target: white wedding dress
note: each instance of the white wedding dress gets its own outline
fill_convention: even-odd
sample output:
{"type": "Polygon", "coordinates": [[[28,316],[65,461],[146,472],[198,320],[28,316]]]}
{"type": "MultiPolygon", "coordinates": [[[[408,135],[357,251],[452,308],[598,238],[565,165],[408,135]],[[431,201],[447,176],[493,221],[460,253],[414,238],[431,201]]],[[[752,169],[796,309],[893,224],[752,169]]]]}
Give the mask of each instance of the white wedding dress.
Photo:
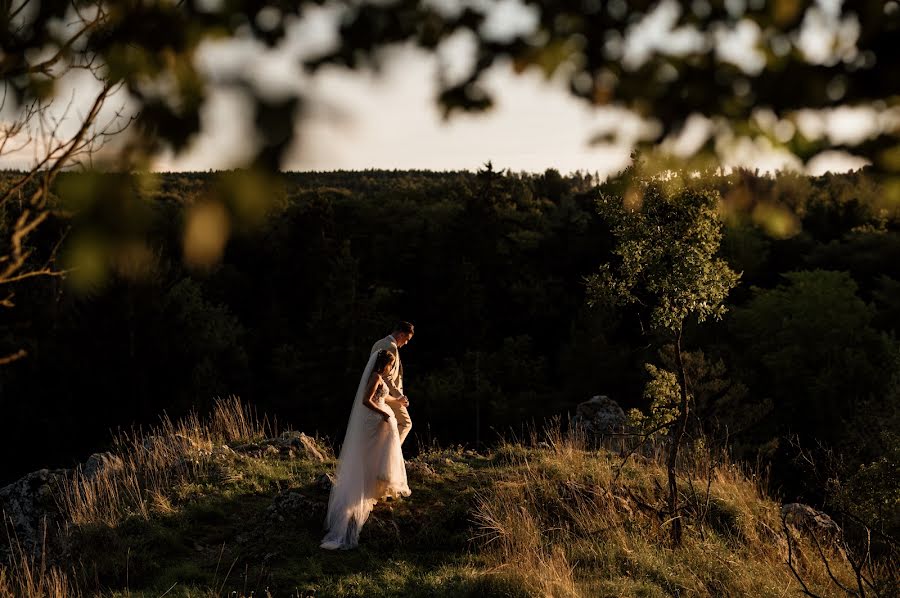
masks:
{"type": "MultiPolygon", "coordinates": [[[[372,354],[362,376],[354,401],[339,459],[335,481],[331,491],[325,525],[327,532],[320,546],[326,549],[348,549],[356,547],[361,529],[377,501],[389,496],[407,496],[411,494],[408,484],[396,419],[393,414],[386,423],[381,415],[366,407],[363,402],[368,380],[373,368],[376,354],[372,354]]],[[[383,402],[388,392],[383,382],[379,382],[375,392],[374,401],[378,407],[389,410],[383,402]]]]}

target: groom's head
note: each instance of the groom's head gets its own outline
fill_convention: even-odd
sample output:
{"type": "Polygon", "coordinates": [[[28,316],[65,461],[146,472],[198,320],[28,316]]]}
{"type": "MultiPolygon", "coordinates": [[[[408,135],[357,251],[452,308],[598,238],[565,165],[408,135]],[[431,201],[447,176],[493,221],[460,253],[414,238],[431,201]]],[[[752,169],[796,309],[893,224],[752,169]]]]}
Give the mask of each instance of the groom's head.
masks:
{"type": "Polygon", "coordinates": [[[414,326],[410,322],[404,321],[399,321],[394,327],[392,334],[397,344],[398,348],[402,347],[411,340],[414,334],[414,326]]]}

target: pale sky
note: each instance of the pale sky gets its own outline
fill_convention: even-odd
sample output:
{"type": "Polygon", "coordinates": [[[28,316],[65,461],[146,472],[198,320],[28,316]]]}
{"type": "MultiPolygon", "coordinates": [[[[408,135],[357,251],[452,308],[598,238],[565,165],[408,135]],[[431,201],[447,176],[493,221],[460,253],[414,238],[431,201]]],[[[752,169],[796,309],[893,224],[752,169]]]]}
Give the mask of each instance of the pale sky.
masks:
{"type": "MultiPolygon", "coordinates": [[[[310,78],[300,72],[300,58],[322,52],[335,42],[335,12],[320,8],[290,27],[283,43],[273,51],[250,39],[208,44],[198,53],[197,64],[216,81],[235,74],[247,75],[265,92],[273,95],[300,89],[309,100],[307,118],[294,125],[298,141],[283,167],[287,170],[390,169],[475,170],[490,159],[496,168],[537,172],[553,167],[565,173],[578,170],[605,175],[626,166],[632,142],[645,127],[637,118],[621,110],[591,108],[569,95],[560,79],[548,81],[537,70],[515,75],[507,64],[498,64],[488,73],[487,86],[494,92],[495,108],[484,115],[457,115],[445,123],[435,103],[438,65],[451,80],[465,72],[471,58],[472,40],[459,34],[440,47],[436,58],[406,46],[391,51],[380,75],[329,68],[310,78]],[[587,140],[602,131],[616,131],[620,145],[590,146],[587,140]]],[[[204,170],[237,167],[253,152],[253,133],[245,100],[237,91],[214,90],[203,110],[203,131],[180,156],[162,155],[154,163],[155,170],[204,170]]],[[[687,51],[698,38],[688,30],[673,30],[675,4],[665,4],[635,29],[624,45],[623,61],[637,64],[652,50],[663,43],[668,51],[687,51]]],[[[798,43],[812,59],[828,60],[827,48],[841,48],[854,40],[852,23],[831,22],[835,2],[826,0],[798,43]]],[[[723,154],[726,165],[745,165],[767,170],[798,165],[796,159],[761,142],[748,140],[732,144],[723,154]]],[[[761,67],[754,43],[760,31],[746,21],[716,43],[720,57],[751,72],[761,67]]],[[[516,0],[499,0],[483,32],[498,38],[530,30],[535,17],[516,0]]],[[[816,134],[837,138],[850,132],[865,131],[876,120],[870,112],[837,111],[824,117],[809,117],[808,127],[816,134]]],[[[76,109],[90,101],[90,83],[78,74],[61,82],[59,96],[72,99],[76,109]]],[[[806,170],[815,173],[860,166],[861,162],[835,153],[818,157],[806,170]]],[[[13,154],[0,157],[0,167],[29,167],[38,148],[34,143],[13,154]]],[[[702,140],[707,128],[700,117],[678,145],[687,148],[702,140]]],[[[108,114],[128,103],[124,95],[108,105],[108,114]]],[[[454,0],[431,0],[450,7],[454,0]]]]}

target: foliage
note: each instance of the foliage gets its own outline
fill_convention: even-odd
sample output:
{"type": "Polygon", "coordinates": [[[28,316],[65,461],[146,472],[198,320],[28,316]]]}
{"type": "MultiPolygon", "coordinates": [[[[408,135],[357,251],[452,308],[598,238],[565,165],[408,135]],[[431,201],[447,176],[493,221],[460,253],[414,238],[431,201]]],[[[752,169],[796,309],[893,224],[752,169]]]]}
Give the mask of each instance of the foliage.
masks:
{"type": "MultiPolygon", "coordinates": [[[[875,531],[895,540],[900,531],[900,490],[896,481],[900,471],[900,439],[894,434],[886,432],[883,441],[887,448],[885,452],[871,462],[862,464],[846,481],[845,486],[836,498],[837,506],[856,516],[862,521],[874,527],[875,531]]],[[[883,538],[875,537],[875,543],[884,546],[883,538]]],[[[897,550],[895,541],[892,549],[897,550]]]]}
{"type": "Polygon", "coordinates": [[[627,186],[620,197],[602,195],[598,203],[600,214],[609,224],[615,243],[612,253],[617,259],[616,265],[604,264],[598,273],[588,279],[588,302],[593,303],[604,300],[620,307],[636,303],[649,310],[652,329],[663,330],[674,344],[675,374],[646,364],[651,377],[644,396],[651,401],[649,421],[655,426],[643,432],[644,437],[658,432],[664,427],[670,431],[668,453],[668,510],[672,523],[672,542],[676,547],[682,542],[682,522],[678,510],[677,468],[678,454],[686,432],[693,396],[689,386],[682,348],[682,338],[685,321],[690,317],[701,323],[709,318],[720,319],[725,311],[724,300],[739,278],[718,255],[722,225],[716,212],[718,193],[679,177],[648,176],[641,171],[642,164],[637,161],[633,180],[628,172],[620,181],[627,186]]]}
{"type": "Polygon", "coordinates": [[[678,407],[680,400],[680,388],[676,374],[668,370],[657,367],[647,362],[645,368],[650,377],[645,387],[643,398],[648,406],[646,415],[636,409],[629,411],[629,422],[636,431],[643,432],[653,435],[666,436],[679,415],[678,407]]]}
{"type": "Polygon", "coordinates": [[[717,212],[718,195],[714,191],[688,184],[682,180],[668,181],[657,180],[645,181],[638,179],[626,189],[624,196],[602,195],[598,203],[598,211],[608,223],[617,242],[612,252],[616,261],[602,265],[600,272],[588,278],[588,293],[593,303],[606,300],[618,305],[638,304],[650,310],[650,326],[678,336],[689,316],[702,323],[709,318],[720,320],[725,311],[724,300],[739,278],[724,261],[717,257],[722,234],[717,212]]]}
{"type": "MultiPolygon", "coordinates": [[[[62,466],[102,448],[108,430],[131,424],[153,424],[162,410],[175,418],[210,404],[215,394],[242,393],[281,421],[310,421],[320,433],[339,440],[367,350],[398,317],[414,320],[420,333],[402,353],[416,426],[407,452],[432,442],[492,444],[499,434],[520,433],[531,421],[572,412],[579,401],[606,393],[624,408],[647,410],[645,362],[675,373],[677,368],[667,340],[648,333],[648,309],[641,305],[585,307],[585,279],[604,261],[615,265],[612,233],[595,209],[596,179],[586,176],[366,171],[284,175],[282,194],[260,230],[239,232],[226,247],[221,265],[199,270],[183,266],[180,221],[193,202],[218,186],[216,174],[184,173],[154,176],[142,203],[152,213],[148,244],[154,255],[149,276],[136,278],[114,267],[86,293],[72,278],[23,281],[16,293],[17,308],[0,319],[0,354],[24,347],[30,357],[0,371],[0,449],[17,457],[0,463],[0,484],[37,468],[62,466]],[[477,401],[481,421],[472,421],[477,401]]],[[[739,195],[757,201],[789,201],[800,207],[818,203],[821,218],[801,220],[802,232],[776,238],[752,218],[754,203],[726,218],[720,255],[742,279],[730,295],[725,327],[686,323],[683,359],[700,424],[712,440],[727,439],[739,457],[772,465],[771,481],[784,495],[820,504],[823,499],[803,473],[790,468],[784,435],[799,432],[806,447],[828,437],[846,458],[845,480],[861,465],[877,461],[885,451],[878,426],[888,423],[892,344],[879,335],[896,331],[894,280],[900,280],[897,212],[882,213],[883,185],[866,173],[797,178],[794,174],[762,175],[744,172],[709,177],[726,204],[739,195]],[[856,284],[852,292],[819,287],[831,300],[794,299],[739,326],[755,296],[787,286],[781,274],[811,268],[847,271],[838,287],[856,284]],[[836,342],[856,360],[825,373],[851,392],[829,392],[832,413],[822,414],[816,367],[827,368],[828,344],[836,342]],[[798,321],[783,338],[784,362],[761,363],[783,318],[807,309],[819,325],[801,329],[798,321]],[[793,380],[790,392],[773,387],[773,377],[793,380]],[[863,316],[855,333],[842,310],[863,316]],[[859,205],[849,219],[843,203],[854,198],[859,205]],[[830,422],[814,428],[808,424],[822,415],[830,422]]],[[[39,230],[40,247],[52,246],[60,229],[39,230]]],[[[39,248],[32,257],[39,266],[45,257],[39,248]]],[[[67,239],[78,238],[79,219],[67,239]]]]}
{"type": "MultiPolygon", "coordinates": [[[[104,0],[13,0],[4,7],[0,36],[3,105],[14,118],[0,132],[0,154],[32,146],[36,161],[0,197],[0,207],[16,209],[17,234],[0,239],[6,265],[0,273],[0,286],[20,282],[22,277],[60,275],[57,260],[22,271],[27,254],[15,239],[27,237],[52,217],[67,215],[48,204],[47,191],[65,170],[117,170],[126,182],[105,191],[126,216],[117,220],[87,209],[97,235],[75,239],[64,266],[93,283],[113,267],[141,273],[153,252],[146,244],[146,214],[138,201],[147,166],[160,154],[183,152],[201,130],[201,112],[218,89],[243,96],[255,135],[247,136],[245,172],[224,175],[219,185],[193,198],[180,230],[185,264],[201,269],[220,262],[227,242],[235,232],[258,226],[280,195],[276,174],[290,152],[309,108],[313,77],[327,68],[376,69],[391,55],[386,49],[406,44],[438,56],[459,39],[471,40],[472,54],[466,70],[452,76],[438,60],[436,100],[447,116],[458,110],[484,111],[495,103],[484,80],[490,70],[503,64],[518,74],[534,69],[566,82],[569,93],[593,106],[605,106],[643,118],[643,143],[674,142],[701,113],[710,119],[705,141],[686,153],[702,154],[688,169],[717,164],[717,155],[741,139],[787,150],[805,161],[829,149],[849,149],[867,158],[886,175],[884,201],[895,208],[900,192],[900,153],[895,125],[898,92],[892,46],[900,21],[896,3],[874,1],[828,4],[815,0],[775,0],[753,3],[676,0],[574,4],[553,0],[501,3],[435,5],[421,0],[386,3],[261,0],[232,2],[104,0]],[[290,52],[290,40],[311,15],[326,17],[334,42],[291,57],[304,76],[299,85],[279,85],[274,91],[246,68],[224,75],[202,67],[202,49],[225,42],[258,43],[274,51],[290,52]],[[856,139],[838,139],[804,125],[812,113],[823,119],[838,106],[860,111],[874,127],[856,139]],[[519,10],[526,25],[506,30],[495,25],[505,10],[519,10]],[[656,43],[634,43],[641,30],[659,29],[656,43]],[[731,48],[748,35],[753,41],[740,61],[731,48]],[[62,91],[79,82],[78,111],[62,91]]],[[[795,217],[776,202],[761,202],[753,216],[788,237],[798,231],[795,217]]],[[[802,177],[783,178],[783,200],[806,195],[802,177]]],[[[595,133],[596,142],[610,141],[620,132],[613,128],[595,133]]],[[[559,173],[546,177],[542,190],[553,192],[559,173]]],[[[87,186],[75,195],[92,198],[104,194],[87,186]]],[[[518,233],[509,238],[524,246],[536,240],[518,233]]],[[[20,348],[0,360],[20,360],[27,352],[20,348]]],[[[846,203],[849,218],[861,204],[846,203]]],[[[809,220],[823,217],[812,205],[809,220]]]]}
{"type": "Polygon", "coordinates": [[[832,444],[841,436],[842,421],[852,415],[862,402],[877,395],[884,387],[891,357],[890,343],[872,325],[874,310],[858,297],[856,284],[848,273],[818,270],[785,273],[781,284],[772,289],[756,289],[753,297],[746,305],[735,309],[732,324],[739,342],[744,343],[743,362],[757,371],[756,391],[778,405],[778,418],[769,425],[777,425],[776,433],[794,432],[832,444]]]}
{"type": "MultiPolygon", "coordinates": [[[[518,29],[496,30],[494,4],[439,6],[417,0],[390,3],[338,3],[330,7],[339,16],[334,45],[298,59],[311,74],[330,64],[352,69],[376,68],[387,59],[384,49],[407,42],[435,54],[454,36],[468,36],[474,43],[474,59],[466,72],[453,77],[439,70],[437,101],[448,115],[456,110],[486,110],[494,102],[482,79],[493,65],[508,64],[517,74],[534,67],[548,77],[563,76],[572,95],[596,106],[610,105],[626,109],[659,123],[653,139],[681,130],[690,115],[705,114],[727,124],[737,135],[766,138],[805,158],[841,143],[809,134],[795,126],[799,110],[851,105],[885,111],[895,108],[896,80],[883,74],[897,71],[891,48],[900,20],[896,5],[873,0],[827,7],[816,1],[773,1],[748,4],[687,1],[572,4],[550,0],[528,1],[522,7],[527,25],[518,29]],[[650,44],[640,53],[630,47],[635,28],[654,20],[661,24],[661,38],[680,42],[650,44]],[[754,32],[752,58],[739,62],[727,52],[728,38],[744,31],[754,32]],[[811,34],[823,38],[825,52],[804,43],[811,34]],[[774,113],[774,119],[756,118],[760,106],[774,113]],[[780,118],[794,127],[775,127],[780,118]]],[[[96,64],[104,85],[123,84],[136,104],[139,135],[130,148],[154,151],[162,145],[183,149],[200,127],[200,110],[213,83],[194,58],[203,43],[214,38],[249,38],[276,48],[292,30],[294,18],[312,13],[322,2],[241,2],[212,5],[200,2],[68,1],[42,1],[39,10],[25,10],[26,2],[12,3],[5,14],[2,50],[6,56],[0,74],[20,101],[49,96],[59,74],[76,65],[96,64]],[[68,20],[77,26],[58,27],[68,20]]],[[[242,72],[224,84],[247,93],[252,102],[255,126],[262,141],[252,161],[275,168],[292,139],[293,127],[282,127],[304,106],[304,90],[287,91],[273,100],[242,72]]],[[[888,127],[853,145],[887,171],[897,171],[896,135],[888,127]]]]}

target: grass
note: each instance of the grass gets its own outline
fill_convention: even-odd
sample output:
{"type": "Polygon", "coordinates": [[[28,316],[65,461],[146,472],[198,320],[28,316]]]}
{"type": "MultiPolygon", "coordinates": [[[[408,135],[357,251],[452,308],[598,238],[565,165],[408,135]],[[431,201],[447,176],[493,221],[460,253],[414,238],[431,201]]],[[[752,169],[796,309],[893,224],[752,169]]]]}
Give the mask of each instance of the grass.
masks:
{"type": "MultiPolygon", "coordinates": [[[[620,456],[607,450],[588,450],[581,439],[552,432],[523,441],[504,442],[484,455],[459,448],[430,449],[408,463],[411,498],[378,505],[363,530],[358,551],[331,552],[318,549],[329,491],[320,481],[335,466],[333,453],[323,462],[277,452],[256,457],[220,448],[262,441],[272,430],[236,399],[220,402],[209,418],[164,423],[151,433],[118,438],[113,451],[124,464],[92,478],[77,474],[58,492],[66,523],[61,529],[63,551],[51,561],[19,552],[9,567],[0,567],[0,596],[210,597],[215,596],[479,596],[798,596],[801,587],[786,565],[787,547],[777,504],[766,496],[759,481],[726,460],[698,451],[681,464],[685,542],[677,551],[667,547],[669,520],[658,512],[664,501],[665,473],[653,451],[632,457],[622,468],[620,456]]],[[[806,539],[798,538],[794,556],[800,574],[812,591],[821,596],[842,596],[806,539]]],[[[833,574],[851,587],[854,578],[837,554],[831,554],[833,574]]]]}

